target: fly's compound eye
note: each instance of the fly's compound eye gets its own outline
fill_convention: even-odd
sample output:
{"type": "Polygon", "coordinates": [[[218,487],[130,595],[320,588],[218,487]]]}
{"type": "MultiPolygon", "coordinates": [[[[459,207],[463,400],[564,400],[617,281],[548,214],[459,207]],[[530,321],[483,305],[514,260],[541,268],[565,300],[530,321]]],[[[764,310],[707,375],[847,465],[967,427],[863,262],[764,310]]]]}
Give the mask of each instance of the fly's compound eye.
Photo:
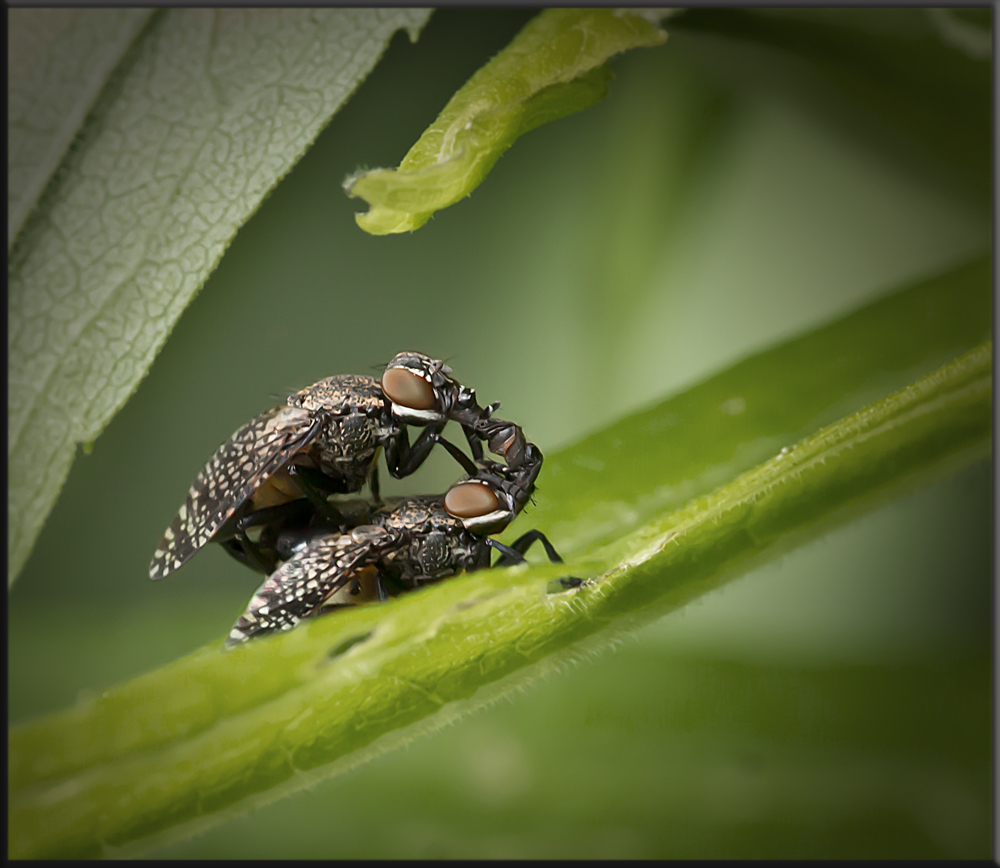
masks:
{"type": "Polygon", "coordinates": [[[445,496],[444,505],[447,512],[460,520],[466,528],[495,532],[509,523],[513,517],[510,511],[502,507],[496,494],[488,487],[483,484],[472,482],[454,484],[445,496]]]}
{"type": "Polygon", "coordinates": [[[452,487],[446,494],[444,504],[446,509],[451,515],[462,519],[482,517],[499,509],[499,503],[497,497],[488,487],[477,483],[461,483],[452,487]]]}
{"type": "Polygon", "coordinates": [[[387,397],[396,405],[410,410],[425,411],[434,410],[436,404],[434,391],[430,383],[422,377],[412,371],[402,368],[390,368],[384,372],[382,380],[382,388],[387,397]]]}

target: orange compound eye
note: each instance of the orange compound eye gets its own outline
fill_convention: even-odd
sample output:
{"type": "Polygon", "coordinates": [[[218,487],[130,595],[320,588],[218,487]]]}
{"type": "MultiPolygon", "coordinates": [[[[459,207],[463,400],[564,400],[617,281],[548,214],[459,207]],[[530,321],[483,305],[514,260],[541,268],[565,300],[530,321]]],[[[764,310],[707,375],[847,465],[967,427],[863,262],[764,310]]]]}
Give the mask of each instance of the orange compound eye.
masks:
{"type": "Polygon", "coordinates": [[[444,504],[448,513],[458,518],[472,518],[484,516],[496,511],[499,507],[499,502],[495,494],[486,486],[476,483],[460,483],[453,486],[446,494],[444,504]]]}
{"type": "Polygon", "coordinates": [[[434,410],[436,402],[434,392],[430,384],[420,376],[408,370],[401,368],[391,368],[385,371],[382,380],[382,388],[387,397],[396,404],[415,410],[434,410]]]}

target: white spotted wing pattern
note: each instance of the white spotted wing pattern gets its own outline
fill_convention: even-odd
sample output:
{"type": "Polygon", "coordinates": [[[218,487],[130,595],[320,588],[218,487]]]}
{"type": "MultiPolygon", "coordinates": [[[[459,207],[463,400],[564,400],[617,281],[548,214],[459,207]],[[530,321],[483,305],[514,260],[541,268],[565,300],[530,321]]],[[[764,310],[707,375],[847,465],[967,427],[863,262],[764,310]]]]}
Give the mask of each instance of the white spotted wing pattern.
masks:
{"type": "Polygon", "coordinates": [[[406,535],[366,524],[346,534],[329,534],[312,540],[302,554],[287,561],[262,584],[230,632],[225,645],[231,647],[259,634],[292,629],[303,619],[317,612],[326,600],[347,584],[359,579],[365,569],[375,566],[383,556],[405,544],[406,535]]]}
{"type": "Polygon", "coordinates": [[[149,573],[152,580],[161,579],[180,567],[211,538],[248,498],[272,475],[310,444],[320,430],[321,421],[305,409],[282,405],[260,414],[235,432],[215,453],[197,477],[180,509],[168,528],[151,561],[149,573]]]}

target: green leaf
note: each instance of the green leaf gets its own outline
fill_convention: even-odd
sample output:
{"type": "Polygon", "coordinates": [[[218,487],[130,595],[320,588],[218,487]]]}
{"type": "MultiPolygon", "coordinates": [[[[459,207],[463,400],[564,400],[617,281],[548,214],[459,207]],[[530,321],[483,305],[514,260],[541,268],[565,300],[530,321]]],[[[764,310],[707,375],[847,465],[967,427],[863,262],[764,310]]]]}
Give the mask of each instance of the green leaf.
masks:
{"type": "MultiPolygon", "coordinates": [[[[93,441],[136,388],[178,317],[216,265],[236,232],[368,73],[397,29],[407,28],[413,38],[430,14],[428,10],[331,9],[223,10],[184,9],[158,12],[106,84],[16,242],[9,264],[9,399],[8,446],[9,582],[18,574],[68,474],[77,443],[93,441]]],[[[32,171],[32,180],[18,181],[18,208],[26,210],[49,169],[45,157],[32,171]]],[[[93,92],[84,87],[65,98],[77,108],[66,110],[68,120],[81,121],[93,92]]],[[[67,34],[75,58],[93,50],[86,27],[67,34]]],[[[18,129],[30,127],[35,115],[19,93],[18,129]]],[[[126,18],[114,43],[120,51],[137,19],[126,18]]],[[[68,132],[61,127],[50,154],[64,147],[68,132]]]]}
{"type": "Polygon", "coordinates": [[[537,517],[560,515],[562,505],[551,496],[560,485],[580,534],[558,524],[568,564],[474,573],[382,605],[338,613],[286,634],[221,654],[221,641],[168,666],[9,733],[10,856],[122,855],[151,847],[307,786],[485,704],[579,650],[678,606],[929,476],[988,454],[991,429],[991,353],[989,260],[980,260],[873,304],[830,326],[747,360],[654,409],[630,417],[550,458],[556,472],[537,517]],[[636,511],[628,531],[611,539],[601,521],[602,501],[636,511]],[[710,423],[717,446],[686,454],[710,423]],[[565,591],[556,579],[571,574],[588,581],[565,591]],[[667,448],[679,444],[666,462],[651,447],[667,448]],[[694,480],[688,488],[669,485],[671,479],[694,480]],[[753,388],[762,376],[770,386],[761,393],[753,388]],[[916,371],[913,382],[890,385],[916,371]],[[718,472],[704,463],[722,458],[718,472]]]}
{"type": "Polygon", "coordinates": [[[100,9],[90,10],[17,8],[9,10],[10,77],[8,95],[8,247],[12,245],[30,210],[34,207],[103,87],[152,12],[148,9],[100,9]]]}
{"type": "Polygon", "coordinates": [[[652,10],[549,9],[532,20],[507,47],[482,68],[454,95],[437,118],[405,156],[397,169],[381,169],[360,172],[345,179],[347,195],[362,198],[372,206],[367,213],[356,215],[357,225],[373,235],[410,232],[424,225],[434,212],[460,201],[479,185],[502,154],[523,134],[541,125],[589,107],[605,97],[612,74],[605,64],[611,56],[631,48],[663,44],[668,35],[652,22],[666,16],[666,10],[651,15],[652,10]]]}

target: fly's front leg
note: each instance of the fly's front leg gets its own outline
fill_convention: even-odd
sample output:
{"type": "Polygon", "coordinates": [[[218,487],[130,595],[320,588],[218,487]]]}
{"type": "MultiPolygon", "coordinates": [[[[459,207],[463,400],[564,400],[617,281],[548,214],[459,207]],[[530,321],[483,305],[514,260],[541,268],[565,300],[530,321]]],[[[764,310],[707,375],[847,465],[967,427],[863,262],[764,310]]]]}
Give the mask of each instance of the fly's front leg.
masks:
{"type": "MultiPolygon", "coordinates": [[[[536,541],[541,541],[551,563],[563,563],[562,559],[545,535],[537,529],[526,533],[513,542],[509,547],[488,538],[486,543],[501,552],[501,557],[494,566],[499,567],[520,563],[525,561],[524,553],[536,541]]],[[[567,576],[554,580],[562,590],[569,590],[581,586],[584,580],[574,576],[567,576]]]]}
{"type": "Polygon", "coordinates": [[[524,562],[527,549],[536,541],[541,541],[551,563],[562,563],[563,561],[545,535],[540,530],[533,530],[526,533],[513,542],[510,547],[488,537],[486,543],[500,552],[501,556],[495,565],[496,567],[507,566],[524,562]]]}
{"type": "Polygon", "coordinates": [[[470,447],[474,461],[483,461],[484,455],[481,440],[476,434],[473,429],[463,426],[463,430],[470,447]]]}
{"type": "Polygon", "coordinates": [[[475,461],[482,461],[484,457],[482,441],[488,436],[482,429],[490,424],[490,417],[493,411],[499,407],[499,402],[492,404],[485,408],[479,407],[475,400],[474,391],[463,396],[464,400],[460,399],[459,404],[451,410],[450,418],[461,425],[475,461]]]}
{"type": "MultiPolygon", "coordinates": [[[[436,442],[443,446],[456,461],[461,465],[468,475],[473,476],[478,473],[478,469],[474,463],[456,446],[440,435],[436,435],[436,442]]],[[[483,451],[480,449],[480,457],[483,451]]]]}
{"type": "Polygon", "coordinates": [[[499,419],[491,419],[476,426],[481,436],[487,440],[490,451],[494,454],[501,456],[511,468],[520,468],[526,459],[527,442],[521,428],[514,423],[499,419]]]}
{"type": "Polygon", "coordinates": [[[550,562],[555,563],[563,563],[563,560],[556,551],[554,547],[544,534],[540,530],[535,529],[524,534],[513,542],[511,547],[523,555],[527,550],[536,540],[542,543],[550,562]]]}
{"type": "Polygon", "coordinates": [[[502,555],[494,566],[498,567],[512,565],[522,563],[526,560],[523,554],[508,546],[492,538],[486,537],[485,542],[488,547],[496,549],[502,555]]]}
{"type": "Polygon", "coordinates": [[[406,426],[400,426],[399,434],[390,439],[385,447],[386,461],[390,474],[395,478],[402,478],[415,472],[424,462],[437,441],[437,437],[445,426],[446,422],[435,422],[425,426],[411,447],[406,426]]]}

